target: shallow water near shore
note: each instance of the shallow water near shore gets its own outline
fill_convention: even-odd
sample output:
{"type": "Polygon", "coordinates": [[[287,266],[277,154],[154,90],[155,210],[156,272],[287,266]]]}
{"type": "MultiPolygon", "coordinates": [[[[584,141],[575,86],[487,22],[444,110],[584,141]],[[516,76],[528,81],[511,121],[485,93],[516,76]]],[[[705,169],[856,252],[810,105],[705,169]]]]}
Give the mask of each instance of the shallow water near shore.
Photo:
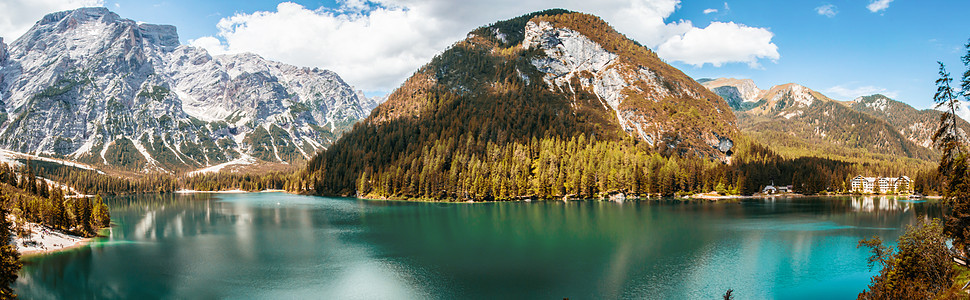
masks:
{"type": "Polygon", "coordinates": [[[925,217],[940,217],[943,211],[938,201],[910,202],[887,197],[812,197],[744,200],[734,203],[663,201],[547,201],[463,204],[419,203],[302,196],[279,193],[251,193],[243,194],[167,194],[107,198],[114,225],[110,234],[76,250],[28,258],[14,289],[25,299],[66,298],[313,298],[317,299],[594,298],[706,299],[719,298],[727,289],[733,289],[737,299],[783,298],[788,299],[852,298],[865,288],[875,271],[866,266],[867,249],[855,248],[859,240],[873,236],[895,241],[905,226],[925,217]]]}

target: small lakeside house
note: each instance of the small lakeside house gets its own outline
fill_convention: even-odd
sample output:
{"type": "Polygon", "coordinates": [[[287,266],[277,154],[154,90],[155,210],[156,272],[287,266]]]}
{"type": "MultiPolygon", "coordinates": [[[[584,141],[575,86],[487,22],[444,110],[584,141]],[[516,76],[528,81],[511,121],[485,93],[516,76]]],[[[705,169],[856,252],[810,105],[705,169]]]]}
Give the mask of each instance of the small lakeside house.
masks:
{"type": "Polygon", "coordinates": [[[765,186],[762,191],[763,194],[773,194],[792,193],[793,191],[793,186],[790,185],[786,186],[776,186],[772,184],[772,185],[765,186]]]}

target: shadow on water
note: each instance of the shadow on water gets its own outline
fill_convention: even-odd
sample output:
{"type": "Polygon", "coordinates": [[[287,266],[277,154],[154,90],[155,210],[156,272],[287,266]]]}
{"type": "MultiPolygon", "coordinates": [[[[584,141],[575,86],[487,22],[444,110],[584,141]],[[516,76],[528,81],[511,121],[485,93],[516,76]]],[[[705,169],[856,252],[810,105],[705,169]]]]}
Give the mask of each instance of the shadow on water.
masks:
{"type": "Polygon", "coordinates": [[[568,201],[459,204],[421,203],[313,197],[271,193],[235,194],[145,195],[109,198],[114,225],[110,235],[85,248],[29,259],[15,288],[27,298],[373,298],[392,299],[469,297],[482,298],[649,298],[682,299],[715,298],[731,287],[741,298],[849,298],[864,289],[872,272],[866,266],[867,251],[855,247],[858,240],[875,235],[895,241],[904,226],[920,218],[942,216],[941,206],[936,202],[914,203],[886,197],[790,198],[748,200],[729,204],[670,201],[568,201]]]}

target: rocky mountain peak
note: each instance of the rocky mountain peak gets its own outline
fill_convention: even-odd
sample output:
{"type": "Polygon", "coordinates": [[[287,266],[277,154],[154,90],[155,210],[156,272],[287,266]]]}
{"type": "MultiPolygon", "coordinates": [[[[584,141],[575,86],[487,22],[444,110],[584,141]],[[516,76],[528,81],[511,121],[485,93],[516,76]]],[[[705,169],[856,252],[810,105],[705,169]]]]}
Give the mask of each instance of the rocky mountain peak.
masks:
{"type": "Polygon", "coordinates": [[[791,83],[774,86],[767,90],[759,90],[752,80],[747,79],[719,78],[717,79],[705,79],[699,80],[703,85],[727,101],[735,111],[747,111],[759,114],[779,113],[791,109],[802,109],[810,107],[818,100],[827,101],[834,101],[820,93],[798,84],[791,83]]]}
{"type": "Polygon", "coordinates": [[[17,151],[61,156],[93,164],[145,171],[174,171],[210,166],[238,160],[289,163],[304,160],[331,143],[354,123],[367,115],[371,106],[335,73],[317,68],[298,67],[267,60],[255,54],[241,54],[212,56],[204,49],[180,45],[176,28],[170,25],[145,24],[122,18],[105,8],[84,8],[49,14],[10,46],[8,61],[0,65],[0,147],[17,151]]]}
{"type": "Polygon", "coordinates": [[[853,103],[857,103],[865,106],[870,109],[875,110],[883,111],[884,112],[890,109],[898,103],[900,103],[885,96],[881,94],[873,94],[875,95],[857,97],[857,98],[852,100],[853,103]]]}
{"type": "Polygon", "coordinates": [[[733,110],[742,110],[747,109],[755,105],[755,102],[759,101],[768,91],[759,89],[752,79],[718,78],[716,79],[702,79],[698,80],[704,87],[721,96],[730,106],[733,110]]]}
{"type": "Polygon", "coordinates": [[[102,20],[106,22],[112,22],[121,18],[116,14],[104,7],[85,7],[72,10],[56,12],[47,14],[39,21],[34,26],[41,26],[55,24],[60,24],[64,22],[65,26],[93,20],[102,20]]]}
{"type": "Polygon", "coordinates": [[[704,79],[698,80],[703,86],[712,90],[721,88],[720,89],[731,92],[736,93],[739,99],[744,102],[757,102],[763,95],[766,91],[759,89],[753,80],[749,79],[721,78],[716,79],[704,79]]]}
{"type": "Polygon", "coordinates": [[[155,45],[166,48],[166,50],[172,50],[180,45],[178,34],[175,26],[169,25],[139,24],[138,27],[143,38],[147,41],[155,45]]]}
{"type": "Polygon", "coordinates": [[[104,37],[106,35],[114,35],[121,40],[133,40],[128,43],[137,43],[142,40],[151,45],[158,46],[170,51],[179,46],[178,35],[174,26],[170,25],[160,25],[140,23],[129,19],[125,19],[103,7],[87,7],[73,10],[50,13],[37,22],[21,39],[26,39],[26,42],[35,41],[42,35],[63,35],[84,34],[92,36],[104,37]]]}
{"type": "Polygon", "coordinates": [[[791,106],[795,106],[806,107],[811,106],[813,102],[817,99],[816,94],[817,92],[798,84],[793,83],[789,83],[773,87],[763,96],[766,98],[770,98],[773,103],[781,99],[786,98],[793,100],[788,104],[791,106]]]}
{"type": "MultiPolygon", "coordinates": [[[[664,63],[655,53],[620,34],[600,18],[592,15],[561,10],[548,10],[494,23],[477,29],[426,65],[391,95],[386,103],[376,108],[368,122],[376,124],[387,123],[405,117],[419,119],[439,107],[426,99],[437,97],[429,94],[445,91],[467,98],[483,97],[494,98],[521,94],[522,99],[543,99],[544,108],[529,107],[542,112],[562,111],[556,115],[577,116],[577,128],[595,127],[590,132],[601,138],[631,137],[667,151],[696,154],[723,159],[728,156],[737,131],[734,115],[725,102],[680,71],[664,63]]],[[[486,108],[493,104],[482,104],[486,108]]]]}
{"type": "MultiPolygon", "coordinates": [[[[414,172],[447,172],[456,176],[453,182],[466,181],[462,176],[477,178],[527,178],[520,175],[536,170],[545,174],[575,174],[557,166],[560,161],[573,161],[592,166],[578,156],[581,151],[574,145],[624,145],[661,155],[673,155],[730,162],[735,142],[739,136],[735,116],[726,102],[679,70],[665,63],[651,50],[626,37],[597,16],[555,9],[537,12],[479,27],[419,69],[363,122],[349,131],[329,148],[310,160],[304,173],[317,193],[343,195],[367,195],[370,182],[402,183],[415,182],[414,172]],[[542,162],[531,163],[530,149],[555,149],[556,145],[570,146],[549,156],[554,162],[540,154],[542,162]],[[500,162],[504,166],[519,165],[502,172],[491,164],[500,162]]],[[[489,191],[480,192],[454,185],[441,189],[439,183],[429,183],[435,198],[506,197],[489,191]]],[[[393,187],[383,191],[411,197],[395,192],[393,187]]],[[[513,191],[517,195],[533,192],[513,191]]]]}

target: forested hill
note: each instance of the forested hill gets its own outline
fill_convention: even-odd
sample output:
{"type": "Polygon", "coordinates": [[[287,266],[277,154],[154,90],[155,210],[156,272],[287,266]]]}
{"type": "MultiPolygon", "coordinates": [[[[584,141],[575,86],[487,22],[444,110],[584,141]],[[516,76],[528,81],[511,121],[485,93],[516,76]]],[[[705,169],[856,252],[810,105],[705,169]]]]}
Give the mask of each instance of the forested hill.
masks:
{"type": "MultiPolygon", "coordinates": [[[[727,160],[738,136],[735,117],[726,102],[678,70],[662,62],[655,53],[617,32],[601,19],[591,15],[560,10],[548,10],[519,17],[476,29],[416,72],[363,122],[356,125],[329,149],[317,155],[309,162],[304,175],[310,180],[309,189],[320,194],[353,194],[358,192],[376,197],[492,198],[532,194],[521,180],[536,180],[536,171],[551,177],[567,176],[564,162],[547,162],[541,166],[532,165],[544,152],[595,147],[600,141],[609,144],[603,148],[638,149],[654,153],[712,160],[727,160]]],[[[547,196],[560,196],[582,192],[574,187],[559,185],[547,196]]],[[[630,166],[617,163],[596,171],[603,174],[630,166]]]]}
{"type": "MultiPolygon", "coordinates": [[[[933,148],[932,138],[939,125],[942,112],[937,110],[931,109],[918,110],[907,104],[879,94],[869,96],[859,97],[847,103],[853,109],[889,123],[897,129],[904,137],[918,145],[927,148],[933,148]]],[[[970,124],[964,120],[958,119],[959,127],[966,132],[970,132],[970,124]]]]}

